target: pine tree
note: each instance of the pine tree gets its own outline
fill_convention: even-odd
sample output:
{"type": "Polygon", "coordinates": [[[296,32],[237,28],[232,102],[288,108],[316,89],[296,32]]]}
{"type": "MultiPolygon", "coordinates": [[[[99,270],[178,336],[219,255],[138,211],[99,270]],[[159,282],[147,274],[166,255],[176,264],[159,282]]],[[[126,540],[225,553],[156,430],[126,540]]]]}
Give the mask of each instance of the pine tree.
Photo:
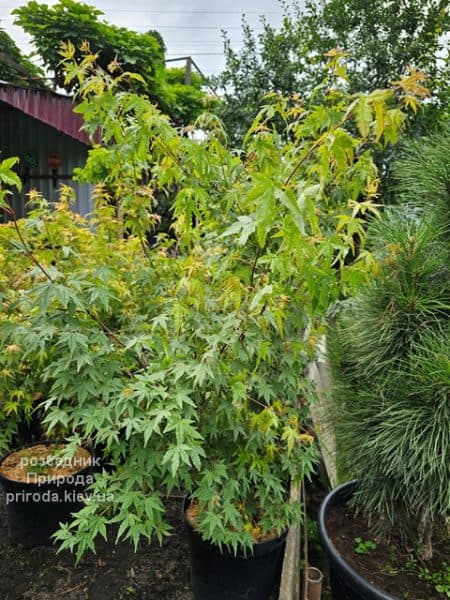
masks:
{"type": "Polygon", "coordinates": [[[431,558],[433,542],[450,508],[450,435],[450,360],[449,356],[450,308],[449,187],[448,140],[435,136],[410,147],[397,169],[402,197],[410,202],[388,210],[384,218],[372,226],[369,238],[379,261],[379,271],[356,298],[344,304],[329,332],[328,345],[333,380],[334,402],[332,418],[338,445],[338,458],[342,475],[359,478],[359,489],[352,502],[376,525],[380,534],[395,526],[412,537],[423,558],[431,558]]]}

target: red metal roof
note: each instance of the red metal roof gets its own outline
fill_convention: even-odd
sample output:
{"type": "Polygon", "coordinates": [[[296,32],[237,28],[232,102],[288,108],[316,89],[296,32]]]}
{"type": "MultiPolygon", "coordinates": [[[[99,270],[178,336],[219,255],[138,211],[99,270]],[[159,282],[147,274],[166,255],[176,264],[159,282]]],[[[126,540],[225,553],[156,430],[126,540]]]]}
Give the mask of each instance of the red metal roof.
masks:
{"type": "Polygon", "coordinates": [[[86,133],[81,130],[83,120],[81,116],[73,112],[73,104],[71,98],[49,91],[44,91],[28,89],[19,87],[5,83],[0,83],[0,100],[32,117],[33,117],[89,146],[90,142],[86,133]]]}

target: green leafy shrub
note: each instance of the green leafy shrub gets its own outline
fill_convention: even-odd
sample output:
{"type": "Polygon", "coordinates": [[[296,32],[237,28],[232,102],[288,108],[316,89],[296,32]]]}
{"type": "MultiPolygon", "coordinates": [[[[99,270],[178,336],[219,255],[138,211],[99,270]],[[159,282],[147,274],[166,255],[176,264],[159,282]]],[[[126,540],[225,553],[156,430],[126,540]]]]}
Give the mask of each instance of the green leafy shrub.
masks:
{"type": "MultiPolygon", "coordinates": [[[[395,142],[404,119],[393,89],[349,98],[336,85],[342,73],[339,51],[330,54],[328,92],[323,104],[307,107],[296,101],[274,97],[248,132],[245,155],[237,157],[224,147],[222,126],[214,120],[204,121],[205,139],[201,142],[181,136],[146,98],[122,90],[126,72],[116,77],[94,69],[95,56],[87,54],[81,64],[73,63],[73,47],[64,52],[68,78],[76,78],[81,91],[80,112],[94,141],[82,178],[97,180],[96,206],[90,223],[71,212],[67,198],[52,208],[37,197],[26,220],[5,225],[2,241],[14,278],[22,271],[27,285],[6,286],[0,333],[0,346],[16,345],[18,360],[32,361],[49,394],[42,404],[48,435],[59,434],[74,446],[88,439],[103,449],[110,466],[97,477],[85,506],[56,536],[64,548],[76,549],[79,558],[112,523],[118,526],[118,537],[138,543],[155,535],[160,539],[170,531],[164,519],[163,496],[181,487],[200,503],[198,528],[203,537],[220,546],[251,548],[256,538],[282,531],[301,518],[300,506],[289,502],[289,481],[296,483],[311,474],[317,454],[306,416],[312,394],[303,374],[315,348],[329,303],[358,286],[373,262],[364,251],[356,262],[346,265],[345,258],[364,237],[363,213],[375,212],[377,173],[369,150],[372,144],[395,142]],[[154,222],[153,208],[156,191],[170,193],[176,190],[173,212],[175,240],[163,234],[150,246],[146,234],[154,222]],[[286,133],[280,136],[273,121],[285,122],[286,133]],[[103,142],[95,141],[100,127],[103,142]]],[[[399,81],[398,90],[403,96],[415,78],[399,81]]]]}

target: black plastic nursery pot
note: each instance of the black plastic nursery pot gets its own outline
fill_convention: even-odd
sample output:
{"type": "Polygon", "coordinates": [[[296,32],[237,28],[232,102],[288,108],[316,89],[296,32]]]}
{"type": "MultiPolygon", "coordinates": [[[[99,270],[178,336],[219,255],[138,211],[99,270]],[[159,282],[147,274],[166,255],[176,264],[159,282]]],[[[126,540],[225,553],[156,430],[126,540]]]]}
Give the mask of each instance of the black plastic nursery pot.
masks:
{"type": "Polygon", "coordinates": [[[255,544],[252,554],[245,556],[239,553],[235,555],[225,549],[221,552],[217,547],[208,542],[202,540],[200,535],[187,520],[185,511],[189,504],[189,500],[185,499],[183,505],[183,516],[191,553],[191,574],[192,588],[195,600],[268,600],[279,587],[284,552],[287,533],[273,540],[255,544]]]}
{"type": "Polygon", "coordinates": [[[398,600],[397,598],[387,594],[377,587],[373,585],[355,571],[341,556],[331,541],[327,528],[327,519],[331,509],[343,507],[350,498],[357,487],[357,481],[355,480],[339,486],[330,492],[322,502],[319,513],[318,531],[321,543],[327,557],[330,571],[330,582],[333,600],[398,600]]]}
{"type": "MultiPolygon", "coordinates": [[[[81,509],[83,505],[82,497],[90,480],[88,476],[93,473],[93,465],[81,469],[74,475],[46,481],[44,477],[39,478],[39,482],[25,482],[12,480],[0,473],[0,482],[4,491],[6,503],[9,535],[11,542],[27,547],[43,546],[52,544],[51,535],[57,531],[60,523],[71,520],[71,514],[81,509]]],[[[50,445],[54,442],[40,442],[27,445],[19,450],[39,445],[50,445]]],[[[19,451],[15,450],[3,456],[0,460],[0,466],[10,456],[19,451]]],[[[91,456],[91,464],[93,461],[93,454],[89,452],[91,456]]]]}

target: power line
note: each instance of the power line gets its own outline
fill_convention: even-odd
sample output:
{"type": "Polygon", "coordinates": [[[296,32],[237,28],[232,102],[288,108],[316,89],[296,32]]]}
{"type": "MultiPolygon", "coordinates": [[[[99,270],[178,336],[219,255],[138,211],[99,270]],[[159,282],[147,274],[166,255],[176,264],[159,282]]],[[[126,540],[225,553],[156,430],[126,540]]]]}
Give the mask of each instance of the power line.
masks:
{"type": "MultiPolygon", "coordinates": [[[[196,52],[192,52],[191,55],[196,56],[223,56],[225,55],[221,52],[213,53],[206,53],[196,52]]],[[[169,53],[165,55],[168,56],[177,56],[177,54],[173,53],[169,53]]]]}
{"type": "MultiPolygon", "coordinates": [[[[215,31],[226,30],[224,31],[233,30],[242,30],[242,26],[229,26],[225,25],[209,26],[199,26],[195,25],[191,26],[181,25],[161,25],[152,23],[147,26],[156,29],[154,30],[164,29],[187,30],[208,30],[215,31]]],[[[257,32],[261,32],[264,30],[262,28],[252,27],[253,31],[257,32]]],[[[133,29],[137,26],[131,24],[127,24],[127,29],[133,29]]],[[[143,33],[143,30],[140,31],[136,29],[137,33],[143,33]]],[[[142,23],[139,23],[139,27],[142,28],[142,23]]],[[[149,30],[147,28],[145,32],[149,30]]]]}
{"type": "MultiPolygon", "coordinates": [[[[32,53],[35,52],[29,45],[25,44],[19,44],[21,43],[17,44],[16,44],[19,49],[24,49],[28,51],[31,50],[32,53]]],[[[166,46],[170,49],[172,47],[177,47],[178,45],[177,43],[173,43],[167,42],[166,46]]],[[[194,44],[195,46],[195,42],[192,42],[188,41],[179,45],[185,47],[186,47],[190,45],[190,44],[194,44]]],[[[218,52],[214,54],[223,54],[223,52],[218,52]]],[[[236,49],[236,45],[232,46],[236,49]]],[[[236,44],[237,44],[241,42],[237,42],[236,44]]]]}
{"type": "Polygon", "coordinates": [[[257,15],[264,14],[283,15],[283,13],[279,11],[248,11],[244,10],[238,11],[221,11],[199,10],[174,10],[162,11],[146,9],[114,9],[104,8],[109,12],[124,12],[137,13],[166,14],[216,14],[237,15],[248,14],[257,15]]]}
{"type": "Polygon", "coordinates": [[[195,14],[208,15],[212,14],[219,15],[257,15],[257,16],[265,14],[277,15],[282,16],[283,12],[271,11],[248,11],[244,10],[240,11],[218,11],[196,10],[189,10],[159,11],[143,9],[111,9],[107,8],[103,9],[99,7],[100,9],[109,12],[132,13],[143,13],[163,15],[166,14],[170,15],[183,14],[195,14]]]}
{"type": "MultiPolygon", "coordinates": [[[[220,45],[224,42],[219,38],[215,40],[210,39],[206,40],[188,39],[182,40],[176,39],[172,41],[168,39],[164,40],[167,45],[182,45],[186,44],[205,45],[220,45]]],[[[24,38],[15,38],[14,41],[17,45],[23,45],[28,43],[32,44],[32,39],[24,38]]],[[[240,43],[243,41],[240,39],[232,39],[231,43],[240,43]]]]}
{"type": "MultiPolygon", "coordinates": [[[[151,24],[151,26],[158,30],[161,29],[170,29],[203,30],[240,30],[243,28],[240,26],[228,26],[224,25],[214,26],[191,26],[163,25],[151,24]]],[[[263,29],[251,28],[255,31],[263,31],[263,29]]],[[[126,26],[131,27],[132,26],[126,26]]]]}
{"type": "MultiPolygon", "coordinates": [[[[190,40],[178,41],[180,40],[175,41],[165,40],[166,45],[170,46],[177,45],[193,44],[198,45],[214,45],[223,44],[222,40],[212,41],[214,40],[200,41],[190,40]]],[[[234,43],[241,43],[242,40],[235,40],[231,42],[234,43]]]]}
{"type": "MultiPolygon", "coordinates": [[[[259,15],[268,14],[281,16],[285,13],[278,11],[248,11],[244,10],[238,11],[225,11],[203,10],[169,10],[165,11],[148,9],[111,9],[106,7],[104,8],[96,6],[99,10],[106,11],[110,13],[114,12],[123,13],[133,13],[164,14],[172,15],[177,14],[198,14],[207,15],[211,14],[224,15],[259,15]]],[[[5,9],[11,9],[15,8],[15,5],[0,5],[0,8],[5,9]]]]}

